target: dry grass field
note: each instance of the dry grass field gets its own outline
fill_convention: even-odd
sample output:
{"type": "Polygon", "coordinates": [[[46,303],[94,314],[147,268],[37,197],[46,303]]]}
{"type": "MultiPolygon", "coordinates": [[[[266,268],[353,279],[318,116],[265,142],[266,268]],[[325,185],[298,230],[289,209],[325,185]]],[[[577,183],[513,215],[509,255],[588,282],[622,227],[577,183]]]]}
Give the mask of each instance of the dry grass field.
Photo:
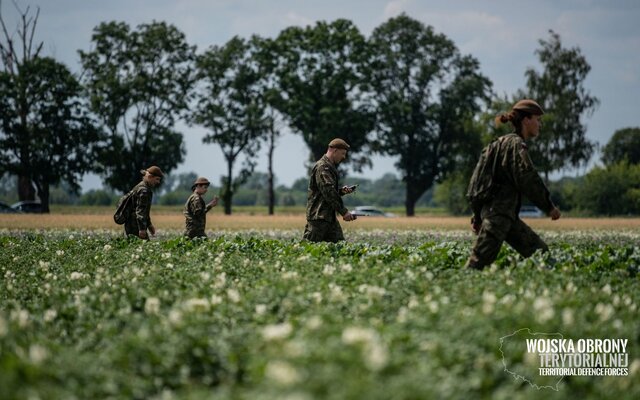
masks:
{"type": "MultiPolygon", "coordinates": [[[[110,214],[91,214],[87,213],[75,214],[54,213],[48,214],[0,214],[0,229],[123,229],[114,223],[110,214]]],[[[387,229],[394,230],[468,229],[469,217],[424,216],[388,218],[361,217],[356,221],[348,223],[341,221],[345,233],[351,230],[387,229]]],[[[305,223],[304,215],[279,215],[273,216],[240,214],[228,216],[217,213],[208,217],[207,228],[214,230],[281,229],[298,229],[303,230],[305,223]]],[[[562,218],[555,222],[547,218],[525,219],[534,229],[559,231],[576,230],[640,230],[640,218],[562,218]]],[[[184,217],[180,214],[156,214],[152,213],[152,219],[157,230],[181,230],[184,226],[184,217]]]]}

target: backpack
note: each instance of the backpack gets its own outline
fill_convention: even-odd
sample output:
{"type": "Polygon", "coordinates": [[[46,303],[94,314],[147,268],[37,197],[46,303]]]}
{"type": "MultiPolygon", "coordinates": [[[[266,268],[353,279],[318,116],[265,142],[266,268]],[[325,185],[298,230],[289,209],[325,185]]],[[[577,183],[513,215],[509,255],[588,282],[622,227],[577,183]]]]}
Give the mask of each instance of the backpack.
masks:
{"type": "Polygon", "coordinates": [[[131,212],[133,207],[134,197],[134,191],[133,190],[128,193],[122,196],[119,200],[117,204],[116,210],[113,217],[116,224],[121,225],[125,223],[128,217],[131,212]]]}
{"type": "Polygon", "coordinates": [[[500,151],[500,147],[505,137],[505,135],[489,143],[483,150],[479,160],[475,168],[469,184],[466,196],[469,201],[472,210],[480,210],[484,204],[488,202],[493,195],[494,181],[495,174],[498,162],[498,156],[500,151]]]}

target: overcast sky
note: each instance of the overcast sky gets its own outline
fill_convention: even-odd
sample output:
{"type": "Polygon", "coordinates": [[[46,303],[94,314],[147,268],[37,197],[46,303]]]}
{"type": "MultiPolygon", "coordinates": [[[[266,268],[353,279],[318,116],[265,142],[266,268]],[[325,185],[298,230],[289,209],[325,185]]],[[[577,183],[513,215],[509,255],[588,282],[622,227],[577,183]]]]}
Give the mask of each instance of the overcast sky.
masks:
{"type": "MultiPolygon", "coordinates": [[[[471,54],[480,61],[482,72],[492,80],[496,94],[512,93],[525,86],[524,73],[527,67],[541,68],[534,53],[539,46],[539,39],[549,39],[549,28],[559,33],[564,47],[578,46],[593,68],[585,84],[589,91],[601,100],[601,105],[591,118],[586,119],[588,137],[604,145],[617,129],[640,125],[640,0],[539,0],[535,1],[501,0],[338,0],[40,0],[16,0],[22,8],[40,6],[40,15],[37,28],[37,38],[44,43],[44,53],[64,63],[74,72],[80,71],[78,50],[90,50],[92,29],[103,21],[124,21],[133,27],[153,20],[169,22],[185,33],[190,44],[196,45],[199,52],[214,44],[221,45],[236,35],[247,37],[254,33],[267,37],[274,37],[283,29],[291,25],[306,26],[320,20],[331,21],[342,17],[353,21],[366,36],[387,19],[403,12],[444,34],[454,41],[463,54],[471,54]]],[[[226,169],[220,150],[214,145],[203,145],[201,139],[206,132],[200,128],[191,128],[181,125],[186,141],[187,154],[185,162],[179,166],[176,172],[194,171],[217,182],[226,169]]],[[[304,164],[308,157],[308,151],[300,136],[286,132],[280,140],[275,155],[275,171],[278,183],[291,184],[295,179],[305,176],[304,164]]],[[[374,157],[374,168],[364,171],[368,178],[377,178],[388,172],[395,172],[393,158],[374,157]]],[[[11,0],[2,0],[2,14],[10,29],[16,26],[17,14],[11,0]]],[[[101,187],[101,180],[93,175],[84,179],[83,189],[101,187]]],[[[257,171],[266,171],[266,156],[262,155],[257,171]]],[[[584,173],[584,169],[569,174],[584,173]]]]}

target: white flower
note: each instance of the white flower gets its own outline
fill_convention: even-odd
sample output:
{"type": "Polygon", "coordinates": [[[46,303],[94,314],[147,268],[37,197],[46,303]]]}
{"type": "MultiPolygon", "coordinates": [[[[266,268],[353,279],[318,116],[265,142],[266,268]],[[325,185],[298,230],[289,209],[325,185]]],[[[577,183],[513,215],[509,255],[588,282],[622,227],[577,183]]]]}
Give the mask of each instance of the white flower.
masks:
{"type": "Polygon", "coordinates": [[[562,312],[562,319],[563,323],[565,326],[569,326],[573,325],[574,319],[573,313],[571,309],[567,308],[564,308],[562,312]]]}
{"type": "Polygon", "coordinates": [[[150,297],[146,299],[144,307],[145,313],[150,314],[158,314],[158,313],[160,309],[160,301],[158,298],[154,297],[150,297]]]}
{"type": "Polygon", "coordinates": [[[53,309],[49,309],[45,311],[44,316],[43,318],[45,322],[50,322],[54,320],[57,316],[57,311],[53,309]]]}
{"type": "Polygon", "coordinates": [[[277,360],[273,360],[268,362],[265,372],[265,376],[279,384],[285,386],[289,386],[294,384],[300,381],[300,376],[296,369],[289,363],[285,361],[277,360]]]}
{"type": "Polygon", "coordinates": [[[56,253],[57,256],[63,256],[65,254],[64,250],[57,250],[56,253]]]}
{"type": "Polygon", "coordinates": [[[227,290],[227,296],[231,302],[237,303],[240,302],[241,298],[239,293],[236,289],[232,288],[231,288],[227,290]]]}
{"type": "Polygon", "coordinates": [[[322,302],[322,298],[323,298],[322,294],[319,292],[315,292],[311,293],[311,298],[317,303],[318,303],[322,302]]]}
{"type": "Polygon", "coordinates": [[[612,294],[612,290],[610,284],[606,284],[602,289],[603,293],[607,294],[605,295],[610,295],[612,294]]]}
{"type": "Polygon", "coordinates": [[[599,315],[601,321],[605,321],[609,319],[614,313],[614,307],[609,304],[598,303],[595,308],[595,312],[599,315]]]}
{"type": "Polygon", "coordinates": [[[295,271],[288,271],[282,274],[282,279],[287,280],[289,280],[294,279],[298,277],[298,273],[295,271]]]}
{"type": "Polygon", "coordinates": [[[160,256],[164,259],[167,259],[171,257],[171,253],[169,252],[165,252],[167,253],[164,253],[160,256]]]}
{"type": "Polygon", "coordinates": [[[388,358],[388,352],[385,346],[375,340],[364,353],[364,358],[365,364],[370,370],[377,371],[383,368],[387,364],[388,358]]]}
{"type": "Polygon", "coordinates": [[[386,292],[387,291],[383,288],[379,287],[365,284],[363,284],[358,287],[358,291],[362,293],[365,293],[370,299],[373,298],[379,298],[383,296],[386,292]]]}
{"type": "Polygon", "coordinates": [[[352,271],[353,269],[351,264],[349,263],[345,264],[344,264],[340,267],[342,271],[347,273],[352,271]]]}
{"type": "Polygon", "coordinates": [[[199,298],[193,298],[188,300],[184,303],[184,307],[187,311],[196,312],[208,311],[210,306],[210,305],[207,299],[199,298]]]}
{"type": "Polygon", "coordinates": [[[278,340],[284,339],[290,335],[292,331],[292,327],[290,323],[287,322],[279,324],[268,325],[263,328],[262,333],[263,338],[267,341],[278,340]]]}
{"type": "Polygon", "coordinates": [[[388,360],[388,352],[386,348],[375,331],[371,329],[356,327],[347,327],[342,334],[342,341],[346,344],[359,344],[363,346],[362,348],[364,363],[371,370],[378,370],[384,367],[388,360]]]}
{"type": "Polygon", "coordinates": [[[335,270],[334,266],[330,265],[325,265],[323,269],[323,274],[326,275],[331,275],[333,274],[335,270]]]}
{"type": "Polygon", "coordinates": [[[173,325],[177,325],[181,323],[182,321],[182,313],[178,310],[172,309],[169,313],[169,322],[173,324],[173,325]]]}
{"type": "Polygon", "coordinates": [[[17,310],[13,310],[11,313],[11,319],[16,322],[17,322],[19,327],[23,328],[27,326],[29,323],[30,313],[26,310],[19,309],[17,310]]]}
{"type": "Polygon", "coordinates": [[[70,274],[70,280],[78,280],[83,278],[85,274],[75,271],[70,274]]]}
{"type": "Polygon", "coordinates": [[[267,306],[264,304],[257,304],[255,307],[255,313],[258,315],[263,315],[265,314],[267,310],[267,306]]]}
{"type": "Polygon", "coordinates": [[[484,291],[482,297],[483,301],[482,310],[484,314],[489,314],[493,312],[495,303],[496,303],[497,299],[494,293],[486,291],[484,291]]]}
{"type": "Polygon", "coordinates": [[[323,322],[320,316],[314,315],[306,321],[306,327],[310,330],[315,330],[321,327],[323,322]]]}
{"type": "Polygon", "coordinates": [[[376,334],[373,330],[364,328],[356,327],[349,327],[342,331],[342,340],[345,344],[368,343],[375,340],[376,334]]]}
{"type": "Polygon", "coordinates": [[[48,356],[48,354],[47,350],[43,346],[36,344],[32,344],[29,348],[29,358],[31,362],[37,365],[42,363],[48,356]]]}
{"type": "Polygon", "coordinates": [[[534,301],[533,308],[537,315],[536,316],[537,320],[542,323],[546,322],[553,318],[554,314],[553,304],[548,298],[544,297],[537,297],[534,301]]]}
{"type": "Polygon", "coordinates": [[[223,299],[221,296],[214,294],[213,294],[210,299],[210,304],[213,305],[217,305],[222,303],[223,299]]]}
{"type": "Polygon", "coordinates": [[[103,248],[104,251],[107,252],[111,250],[112,248],[112,246],[108,244],[105,244],[103,248]]]}

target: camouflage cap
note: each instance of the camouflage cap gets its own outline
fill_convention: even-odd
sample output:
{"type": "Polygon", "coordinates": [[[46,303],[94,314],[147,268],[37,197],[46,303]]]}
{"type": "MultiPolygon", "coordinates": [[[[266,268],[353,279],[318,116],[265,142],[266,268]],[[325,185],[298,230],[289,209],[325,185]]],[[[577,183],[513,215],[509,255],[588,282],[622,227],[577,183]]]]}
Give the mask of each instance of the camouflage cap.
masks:
{"type": "Polygon", "coordinates": [[[530,114],[537,115],[543,115],[544,111],[538,103],[533,100],[528,99],[524,99],[519,101],[514,105],[512,109],[525,112],[530,114]]]}
{"type": "Polygon", "coordinates": [[[148,173],[157,177],[164,177],[164,174],[160,168],[156,166],[152,166],[146,169],[140,170],[141,174],[145,175],[148,171],[148,173]]]}
{"type": "Polygon", "coordinates": [[[204,177],[198,177],[196,181],[193,184],[191,188],[192,192],[194,190],[197,185],[205,185],[209,186],[210,184],[210,182],[204,177]]]}
{"type": "Polygon", "coordinates": [[[329,143],[328,147],[341,149],[348,150],[350,149],[350,146],[344,140],[339,138],[335,138],[329,143]]]}

